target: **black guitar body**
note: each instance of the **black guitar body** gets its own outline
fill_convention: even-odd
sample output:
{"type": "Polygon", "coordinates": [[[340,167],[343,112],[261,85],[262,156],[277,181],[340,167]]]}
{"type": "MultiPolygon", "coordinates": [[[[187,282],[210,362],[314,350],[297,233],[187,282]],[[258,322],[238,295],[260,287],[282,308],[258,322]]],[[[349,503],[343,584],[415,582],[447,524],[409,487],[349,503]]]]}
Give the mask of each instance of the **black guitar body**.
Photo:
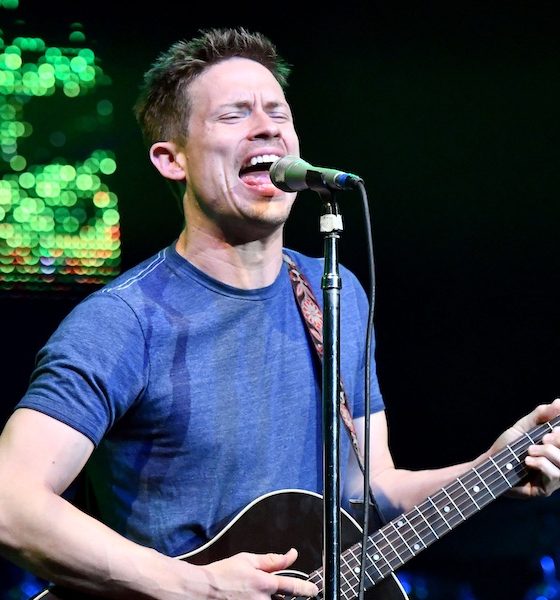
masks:
{"type": "MultiPolygon", "coordinates": [[[[283,553],[293,547],[298,550],[298,558],[287,573],[305,578],[313,571],[322,566],[323,513],[323,501],[321,496],[298,490],[292,490],[263,496],[247,507],[244,512],[208,544],[183,558],[194,564],[206,564],[243,551],[258,553],[274,552],[283,553]]],[[[369,600],[406,600],[406,595],[394,577],[389,577],[366,592],[365,597],[369,600]]],[[[346,511],[341,511],[341,546],[343,550],[361,541],[362,531],[357,522],[346,511]]]]}
{"type": "MultiPolygon", "coordinates": [[[[298,559],[284,574],[307,579],[310,573],[322,567],[323,511],[323,500],[319,495],[299,490],[287,490],[264,495],[250,504],[208,543],[192,552],[176,558],[199,565],[220,560],[240,552],[263,553],[271,552],[284,553],[292,547],[298,549],[298,559]]],[[[407,596],[396,578],[392,574],[367,590],[364,597],[368,600],[407,600],[407,596]]],[[[347,512],[341,511],[341,545],[343,550],[361,541],[362,534],[360,526],[347,512]]],[[[55,586],[34,597],[33,600],[92,600],[93,598],[55,586]]]]}
{"type": "MultiPolygon", "coordinates": [[[[550,421],[539,424],[473,468],[464,473],[408,511],[385,524],[378,523],[373,532],[371,526],[368,537],[364,584],[366,600],[408,600],[394,572],[419,553],[528,477],[528,471],[524,461],[530,446],[541,442],[544,435],[560,425],[560,415],[550,421]]],[[[301,490],[281,490],[263,495],[251,503],[209,542],[196,550],[176,558],[196,564],[204,564],[225,558],[240,552],[263,553],[271,552],[282,553],[293,547],[299,551],[298,558],[287,574],[312,580],[323,591],[324,577],[322,572],[323,498],[318,494],[301,490]]],[[[340,591],[344,600],[358,599],[362,533],[359,524],[346,511],[341,511],[341,536],[340,591]]],[[[55,587],[36,596],[32,600],[81,600],[83,596],[55,587]]]]}

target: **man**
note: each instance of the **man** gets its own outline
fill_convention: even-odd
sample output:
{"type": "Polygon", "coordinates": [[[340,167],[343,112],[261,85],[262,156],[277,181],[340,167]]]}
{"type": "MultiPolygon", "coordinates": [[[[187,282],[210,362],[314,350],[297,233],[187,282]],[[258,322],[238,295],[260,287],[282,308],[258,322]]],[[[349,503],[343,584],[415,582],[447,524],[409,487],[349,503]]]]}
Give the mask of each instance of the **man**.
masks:
{"type": "MultiPolygon", "coordinates": [[[[266,37],[241,30],[209,30],[190,42],[176,43],[148,70],[136,113],[149,144],[151,161],[164,178],[184,185],[185,228],[173,244],[85,300],[71,312],[41,351],[27,392],[8,422],[0,440],[0,544],[4,554],[27,569],[68,588],[115,598],[267,598],[275,594],[314,596],[318,591],[314,583],[278,574],[295,562],[297,548],[279,554],[241,553],[200,566],[175,558],[208,542],[247,502],[276,489],[322,490],[321,392],[317,360],[294,295],[283,254],[292,260],[318,290],[323,262],[283,248],[283,229],[296,195],[282,192],[271,183],[267,169],[279,156],[299,154],[299,142],[284,91],[288,69],[266,37]],[[61,496],[85,467],[96,498],[96,519],[72,505],[61,496]]],[[[371,477],[376,496],[389,515],[408,509],[489,455],[485,453],[471,463],[431,471],[411,472],[395,469],[389,449],[382,398],[373,375],[371,477]]],[[[363,430],[363,376],[367,299],[355,277],[342,267],[341,373],[358,433],[363,430]]],[[[535,476],[517,491],[525,496],[551,494],[560,484],[560,434],[556,429],[530,448],[527,465],[535,476]]],[[[536,409],[505,432],[488,452],[493,452],[533,426],[560,414],[560,400],[536,409]]],[[[363,488],[348,439],[344,437],[341,450],[344,505],[363,488]]]]}

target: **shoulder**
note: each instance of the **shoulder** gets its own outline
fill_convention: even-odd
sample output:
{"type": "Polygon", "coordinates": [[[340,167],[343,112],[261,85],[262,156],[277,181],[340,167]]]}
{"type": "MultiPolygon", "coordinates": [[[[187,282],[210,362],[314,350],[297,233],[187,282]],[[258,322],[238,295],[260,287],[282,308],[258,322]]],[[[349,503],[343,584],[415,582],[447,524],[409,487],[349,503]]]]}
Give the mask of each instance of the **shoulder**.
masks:
{"type": "Polygon", "coordinates": [[[122,328],[126,328],[129,332],[135,331],[139,332],[142,328],[140,321],[144,306],[149,303],[150,290],[158,288],[161,277],[157,272],[165,262],[166,248],[124,272],[104,286],[86,296],[67,314],[58,327],[59,334],[68,335],[69,330],[82,335],[87,335],[97,338],[104,333],[109,339],[116,335],[122,334],[122,328]]]}
{"type": "Polygon", "coordinates": [[[148,258],[124,272],[102,288],[96,293],[105,294],[114,294],[124,296],[155,284],[161,279],[162,271],[165,272],[166,265],[169,260],[170,246],[162,249],[156,254],[148,258]]]}

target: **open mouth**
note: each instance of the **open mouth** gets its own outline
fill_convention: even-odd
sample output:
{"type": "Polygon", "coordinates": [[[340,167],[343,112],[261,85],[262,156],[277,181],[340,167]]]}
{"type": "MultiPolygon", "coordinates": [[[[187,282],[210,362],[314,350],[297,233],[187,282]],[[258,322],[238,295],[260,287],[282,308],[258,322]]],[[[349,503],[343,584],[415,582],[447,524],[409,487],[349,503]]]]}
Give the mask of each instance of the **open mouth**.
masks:
{"type": "Polygon", "coordinates": [[[267,173],[274,162],[280,158],[280,156],[273,154],[264,154],[262,155],[254,156],[241,167],[239,174],[242,179],[247,175],[250,175],[256,173],[267,173]]]}

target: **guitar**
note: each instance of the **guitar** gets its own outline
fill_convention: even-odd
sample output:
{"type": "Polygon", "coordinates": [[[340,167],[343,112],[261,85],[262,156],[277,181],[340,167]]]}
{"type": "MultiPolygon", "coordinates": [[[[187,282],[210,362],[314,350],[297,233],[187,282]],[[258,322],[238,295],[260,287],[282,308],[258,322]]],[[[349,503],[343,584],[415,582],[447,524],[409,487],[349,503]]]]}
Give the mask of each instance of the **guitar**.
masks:
{"type": "MultiPolygon", "coordinates": [[[[407,596],[395,575],[396,571],[411,559],[527,477],[528,471],[523,462],[530,445],[540,443],[544,435],[560,424],[560,416],[530,430],[474,468],[466,472],[410,510],[382,526],[367,537],[364,582],[367,600],[407,600],[407,596]]],[[[322,592],[324,580],[322,562],[323,501],[319,494],[302,490],[279,490],[259,497],[248,505],[216,536],[201,547],[176,558],[200,565],[219,560],[243,551],[257,553],[275,552],[282,553],[294,546],[299,552],[297,560],[284,574],[312,580],[322,592]]],[[[340,586],[341,597],[345,600],[356,599],[359,593],[362,532],[358,522],[342,509],[341,526],[340,586]]],[[[93,598],[55,585],[35,596],[30,600],[84,600],[93,598]]]]}

